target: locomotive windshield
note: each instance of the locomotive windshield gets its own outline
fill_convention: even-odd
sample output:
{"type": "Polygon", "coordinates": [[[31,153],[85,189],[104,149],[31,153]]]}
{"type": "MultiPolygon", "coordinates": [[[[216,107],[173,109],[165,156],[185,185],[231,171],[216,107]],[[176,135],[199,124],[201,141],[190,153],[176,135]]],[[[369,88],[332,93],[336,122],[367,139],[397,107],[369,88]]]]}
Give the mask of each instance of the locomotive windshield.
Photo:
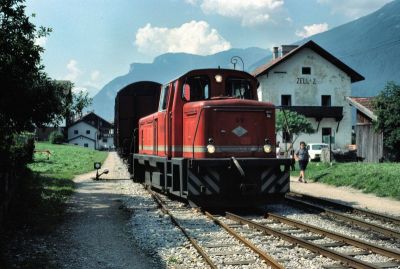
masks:
{"type": "MultiPolygon", "coordinates": [[[[193,76],[195,77],[190,77],[186,79],[185,84],[188,84],[190,87],[190,101],[198,101],[208,99],[210,98],[210,80],[208,76],[193,76]]],[[[183,96],[183,90],[182,92],[182,98],[183,96]]]]}
{"type": "Polygon", "coordinates": [[[242,99],[253,99],[252,87],[249,81],[245,79],[239,78],[228,78],[226,81],[226,95],[242,99]]]}

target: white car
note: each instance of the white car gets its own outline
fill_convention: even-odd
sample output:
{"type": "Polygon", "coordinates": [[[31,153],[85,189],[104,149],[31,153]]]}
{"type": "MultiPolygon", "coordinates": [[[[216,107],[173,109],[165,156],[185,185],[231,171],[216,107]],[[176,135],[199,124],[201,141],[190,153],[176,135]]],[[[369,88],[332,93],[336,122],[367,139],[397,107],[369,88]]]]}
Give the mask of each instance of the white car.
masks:
{"type": "Polygon", "coordinates": [[[328,144],[322,143],[309,143],[307,146],[308,151],[310,156],[310,160],[313,160],[320,159],[322,149],[324,148],[328,148],[329,146],[328,144]]]}

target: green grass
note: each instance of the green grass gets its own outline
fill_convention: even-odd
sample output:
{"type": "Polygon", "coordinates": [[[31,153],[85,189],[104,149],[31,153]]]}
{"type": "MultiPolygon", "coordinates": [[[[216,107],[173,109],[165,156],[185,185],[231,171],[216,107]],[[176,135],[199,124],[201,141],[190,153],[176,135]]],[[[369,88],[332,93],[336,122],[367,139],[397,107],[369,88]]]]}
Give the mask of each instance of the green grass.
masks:
{"type": "Polygon", "coordinates": [[[49,158],[44,153],[35,153],[34,158],[34,162],[28,165],[28,168],[20,172],[18,190],[7,221],[5,237],[0,237],[0,268],[13,268],[12,264],[17,264],[19,268],[59,268],[52,265],[52,255],[41,249],[38,254],[36,249],[31,249],[31,247],[22,243],[16,251],[18,253],[8,252],[3,256],[4,250],[8,249],[7,242],[11,241],[19,243],[20,241],[31,240],[35,241],[35,235],[46,235],[52,232],[65,217],[66,200],[73,192],[75,187],[72,179],[77,175],[92,171],[94,161],[104,162],[108,152],[100,152],[72,145],[55,145],[48,143],[35,143],[35,150],[48,150],[52,153],[49,158]],[[16,254],[26,258],[21,260],[15,258],[16,254]],[[22,235],[22,239],[16,235],[22,235]],[[37,253],[32,255],[28,253],[37,253]]]}
{"type": "MultiPolygon", "coordinates": [[[[316,182],[320,182],[336,186],[349,186],[363,191],[367,193],[372,193],[382,197],[391,197],[400,200],[400,163],[359,163],[355,162],[347,163],[334,163],[331,165],[318,162],[310,162],[306,171],[306,178],[310,179],[316,182]]],[[[293,176],[299,176],[299,169],[296,163],[296,171],[290,173],[293,176]]]]}
{"type": "Polygon", "coordinates": [[[44,176],[48,176],[55,179],[71,179],[76,175],[85,173],[93,170],[93,162],[103,162],[107,156],[107,152],[97,151],[73,145],[56,145],[49,143],[40,143],[35,143],[35,150],[48,150],[52,153],[48,160],[47,155],[40,153],[35,153],[34,159],[34,163],[30,164],[29,167],[32,171],[37,172],[44,176]]]}
{"type": "Polygon", "coordinates": [[[92,171],[93,169],[93,162],[104,162],[108,152],[102,152],[72,145],[57,145],[42,142],[35,144],[35,150],[48,150],[52,153],[48,158],[46,154],[40,153],[34,153],[34,162],[28,165],[28,170],[21,179],[17,202],[17,208],[14,223],[21,225],[27,225],[40,232],[46,232],[62,219],[65,209],[65,202],[74,191],[75,185],[72,179],[77,175],[92,171]]]}

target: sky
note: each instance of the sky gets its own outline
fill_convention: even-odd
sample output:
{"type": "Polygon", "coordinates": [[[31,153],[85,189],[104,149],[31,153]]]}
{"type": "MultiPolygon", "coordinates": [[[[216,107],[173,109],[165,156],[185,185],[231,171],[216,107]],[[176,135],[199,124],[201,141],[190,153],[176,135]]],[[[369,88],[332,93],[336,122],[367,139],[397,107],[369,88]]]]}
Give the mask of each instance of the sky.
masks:
{"type": "Polygon", "coordinates": [[[35,41],[45,49],[42,57],[45,70],[52,79],[71,80],[75,85],[75,91],[83,90],[94,96],[103,86],[116,77],[127,73],[131,63],[150,63],[156,56],[169,52],[183,52],[201,55],[207,55],[234,48],[258,47],[267,49],[284,44],[290,44],[301,39],[333,28],[368,14],[378,9],[392,0],[210,0],[32,0],[25,2],[27,15],[36,14],[31,20],[35,25],[49,27],[54,29],[49,36],[35,41]]]}

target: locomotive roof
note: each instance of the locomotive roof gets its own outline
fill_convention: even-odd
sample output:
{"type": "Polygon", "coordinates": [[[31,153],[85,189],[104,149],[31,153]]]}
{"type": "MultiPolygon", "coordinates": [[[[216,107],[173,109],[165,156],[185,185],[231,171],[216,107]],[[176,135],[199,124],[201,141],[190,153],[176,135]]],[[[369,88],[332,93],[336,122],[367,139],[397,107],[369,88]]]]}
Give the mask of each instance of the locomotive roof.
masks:
{"type": "Polygon", "coordinates": [[[204,72],[205,73],[216,72],[214,73],[221,72],[229,72],[246,74],[250,79],[254,79],[256,80],[254,76],[247,72],[233,69],[217,68],[205,68],[201,69],[194,69],[187,72],[183,74],[178,77],[167,82],[165,84],[172,82],[179,79],[180,78],[191,74],[192,73],[200,72],[200,73],[204,72]]]}

